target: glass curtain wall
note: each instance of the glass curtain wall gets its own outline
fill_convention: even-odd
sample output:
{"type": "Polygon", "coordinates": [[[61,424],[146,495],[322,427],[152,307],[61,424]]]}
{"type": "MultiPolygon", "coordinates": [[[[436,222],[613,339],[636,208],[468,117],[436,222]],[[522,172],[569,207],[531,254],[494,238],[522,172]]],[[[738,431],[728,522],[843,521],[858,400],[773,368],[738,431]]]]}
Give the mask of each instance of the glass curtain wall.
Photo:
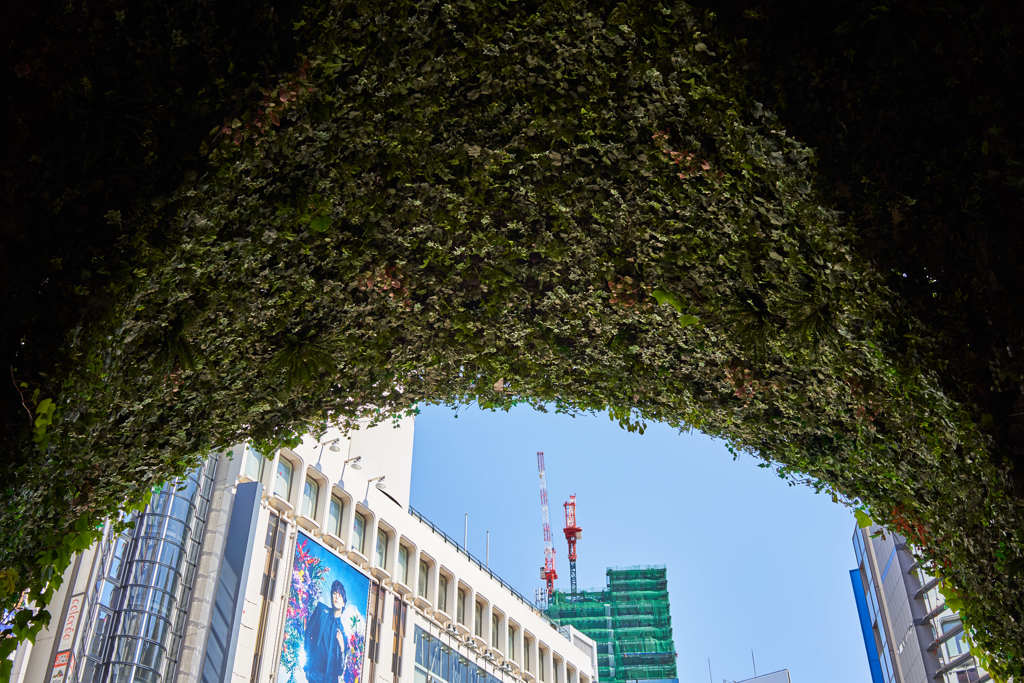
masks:
{"type": "Polygon", "coordinates": [[[503,679],[493,675],[421,628],[417,625],[414,632],[415,658],[414,683],[500,683],[503,679]]]}
{"type": "Polygon", "coordinates": [[[76,668],[71,679],[83,683],[159,683],[172,680],[177,670],[190,596],[209,509],[218,458],[212,457],[187,475],[164,485],[156,491],[145,511],[132,520],[134,526],[118,534],[109,531],[100,546],[97,577],[86,599],[85,612],[91,617],[82,622],[96,627],[84,633],[76,648],[76,668]]]}

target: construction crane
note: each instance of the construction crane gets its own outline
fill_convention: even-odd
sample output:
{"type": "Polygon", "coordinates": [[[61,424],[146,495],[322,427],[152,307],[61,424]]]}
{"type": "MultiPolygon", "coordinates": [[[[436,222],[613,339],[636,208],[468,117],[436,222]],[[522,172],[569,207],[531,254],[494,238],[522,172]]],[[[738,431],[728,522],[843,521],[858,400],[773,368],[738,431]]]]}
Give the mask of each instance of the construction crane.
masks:
{"type": "Polygon", "coordinates": [[[577,593],[577,582],[576,561],[577,557],[576,546],[576,542],[582,537],[582,529],[576,525],[576,496],[574,494],[569,497],[569,501],[564,503],[565,517],[565,526],[563,530],[568,544],[568,556],[570,571],[570,578],[571,594],[574,598],[577,593]]]}
{"type": "Polygon", "coordinates": [[[543,530],[545,546],[544,555],[544,564],[540,569],[540,578],[546,583],[546,597],[550,598],[554,591],[554,580],[558,578],[555,566],[555,551],[553,546],[549,515],[548,494],[547,490],[545,465],[543,452],[537,452],[537,457],[542,515],[543,521],[543,530]]]}

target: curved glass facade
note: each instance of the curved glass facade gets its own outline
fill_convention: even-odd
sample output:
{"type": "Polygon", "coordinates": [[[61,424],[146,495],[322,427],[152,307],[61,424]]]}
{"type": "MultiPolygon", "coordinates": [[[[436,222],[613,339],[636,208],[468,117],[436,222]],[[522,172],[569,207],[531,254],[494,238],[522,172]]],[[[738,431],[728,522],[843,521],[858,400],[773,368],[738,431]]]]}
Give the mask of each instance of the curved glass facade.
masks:
{"type": "Polygon", "coordinates": [[[187,475],[165,485],[155,494],[146,510],[135,519],[134,527],[116,536],[107,534],[100,556],[101,570],[87,600],[88,623],[96,624],[92,631],[80,640],[76,658],[80,663],[75,678],[82,683],[155,683],[172,680],[177,668],[192,587],[209,509],[217,458],[213,457],[187,475]]]}

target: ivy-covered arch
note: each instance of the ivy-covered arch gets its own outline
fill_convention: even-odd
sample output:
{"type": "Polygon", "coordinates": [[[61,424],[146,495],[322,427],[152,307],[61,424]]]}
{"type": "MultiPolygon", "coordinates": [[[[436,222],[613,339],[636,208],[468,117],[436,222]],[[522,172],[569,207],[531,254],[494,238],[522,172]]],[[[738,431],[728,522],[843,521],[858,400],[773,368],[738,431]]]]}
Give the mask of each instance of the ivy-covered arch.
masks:
{"type": "Polygon", "coordinates": [[[141,210],[109,216],[132,225],[125,243],[136,255],[131,276],[112,290],[115,303],[108,318],[71,335],[63,383],[39,386],[27,450],[0,513],[0,564],[8,603],[25,587],[45,596],[47,573],[93,537],[92,521],[143,499],[152,486],[196,462],[208,450],[249,438],[272,446],[329,419],[392,414],[431,400],[502,408],[519,402],[608,412],[629,429],[650,420],[700,429],[798,474],[909,537],[964,600],[964,615],[997,669],[1020,676],[1024,651],[1024,515],[1007,470],[967,411],[947,396],[928,362],[929,344],[872,267],[853,252],[851,228],[814,191],[814,153],[788,135],[771,113],[744,95],[725,47],[706,34],[706,18],[682,6],[629,3],[444,3],[424,0],[388,4],[339,3],[309,10],[297,24],[309,43],[304,64],[264,91],[259,102],[211,132],[203,150],[209,163],[171,195],[141,210]]]}

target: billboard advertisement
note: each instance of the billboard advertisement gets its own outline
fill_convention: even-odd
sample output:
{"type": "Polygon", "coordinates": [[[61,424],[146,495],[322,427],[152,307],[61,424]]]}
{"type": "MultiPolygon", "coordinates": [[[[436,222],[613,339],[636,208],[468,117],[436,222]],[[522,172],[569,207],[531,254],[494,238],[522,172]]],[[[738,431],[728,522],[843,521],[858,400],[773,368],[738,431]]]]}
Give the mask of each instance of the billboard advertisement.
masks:
{"type": "Polygon", "coordinates": [[[300,531],[297,540],[290,579],[283,645],[277,683],[361,683],[366,633],[366,613],[370,581],[368,577],[300,531]]]}

